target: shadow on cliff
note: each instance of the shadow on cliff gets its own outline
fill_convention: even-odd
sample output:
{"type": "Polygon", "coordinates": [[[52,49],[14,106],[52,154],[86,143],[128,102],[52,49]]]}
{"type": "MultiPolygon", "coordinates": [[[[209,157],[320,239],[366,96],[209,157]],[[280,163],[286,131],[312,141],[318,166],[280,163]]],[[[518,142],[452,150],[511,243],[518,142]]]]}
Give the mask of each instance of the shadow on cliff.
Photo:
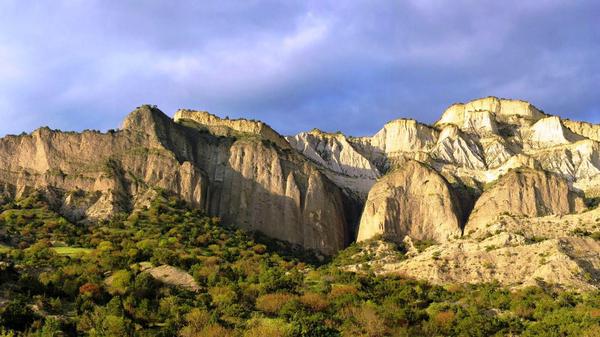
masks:
{"type": "Polygon", "coordinates": [[[294,150],[279,148],[271,142],[252,137],[243,138],[216,136],[205,131],[168,121],[159,131],[160,137],[166,148],[173,152],[180,163],[188,160],[205,173],[208,182],[204,192],[203,208],[210,215],[220,217],[224,223],[234,225],[247,230],[259,232],[270,237],[282,240],[329,255],[333,254],[349,245],[354,239],[356,224],[362,210],[361,205],[350,199],[340,189],[315,167],[294,150]],[[312,195],[316,194],[319,200],[312,200],[309,190],[310,172],[319,176],[313,180],[312,195]],[[264,162],[265,157],[280,161],[278,163],[264,162]],[[234,166],[231,161],[241,161],[234,166]],[[292,191],[290,192],[290,179],[292,179],[292,191]],[[244,160],[253,161],[248,165],[244,160]],[[236,153],[231,152],[237,146],[236,153]]]}

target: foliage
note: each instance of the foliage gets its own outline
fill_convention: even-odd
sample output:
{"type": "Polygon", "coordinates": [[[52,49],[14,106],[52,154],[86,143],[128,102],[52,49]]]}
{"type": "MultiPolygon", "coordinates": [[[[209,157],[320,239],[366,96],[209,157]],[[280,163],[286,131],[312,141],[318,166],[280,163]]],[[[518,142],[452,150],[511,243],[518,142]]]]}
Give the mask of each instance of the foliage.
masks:
{"type": "MultiPolygon", "coordinates": [[[[179,199],[160,193],[149,207],[118,215],[107,221],[80,223],[69,222],[54,211],[39,195],[4,203],[0,210],[0,336],[217,336],[221,337],[372,336],[598,336],[600,321],[600,292],[580,294],[534,287],[510,291],[497,284],[438,286],[397,276],[376,276],[371,273],[353,273],[344,271],[343,264],[364,262],[371,253],[360,255],[360,247],[353,245],[325,264],[318,263],[315,255],[260,235],[221,225],[219,220],[190,209],[179,199]],[[146,269],[165,264],[174,266],[192,275],[199,291],[162,283],[152,276],[146,269]]],[[[417,242],[418,249],[423,249],[434,242],[417,242]]]]}

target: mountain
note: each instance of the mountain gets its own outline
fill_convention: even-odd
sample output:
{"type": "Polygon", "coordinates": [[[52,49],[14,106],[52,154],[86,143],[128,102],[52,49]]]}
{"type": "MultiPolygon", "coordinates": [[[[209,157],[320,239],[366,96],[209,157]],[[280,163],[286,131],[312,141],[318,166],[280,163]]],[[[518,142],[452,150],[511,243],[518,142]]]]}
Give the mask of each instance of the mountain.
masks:
{"type": "MultiPolygon", "coordinates": [[[[596,205],[600,196],[600,144],[597,137],[600,126],[588,123],[565,120],[547,114],[526,101],[489,97],[451,105],[432,127],[407,119],[393,120],[371,137],[346,137],[357,151],[377,168],[377,173],[382,175],[368,193],[357,233],[358,241],[391,240],[407,249],[407,260],[388,259],[385,244],[365,263],[379,273],[396,274],[428,280],[435,283],[451,283],[499,281],[512,287],[521,287],[542,282],[572,289],[594,289],[600,286],[600,245],[591,237],[600,238],[600,219],[596,205]],[[541,260],[533,256],[545,256],[541,260]]],[[[294,145],[308,153],[314,141],[294,145]]],[[[330,170],[328,163],[315,161],[317,165],[330,170]]],[[[362,270],[356,264],[350,270],[362,270]]]]}
{"type": "Polygon", "coordinates": [[[369,242],[382,239],[398,243],[408,252],[406,261],[369,261],[383,273],[396,273],[437,282],[477,282],[494,278],[518,286],[530,283],[534,263],[527,257],[545,248],[550,256],[557,256],[555,268],[565,271],[562,279],[554,279],[551,272],[535,276],[567,287],[600,286],[598,245],[592,238],[600,225],[593,216],[600,193],[600,125],[567,120],[547,114],[526,101],[488,97],[449,106],[432,126],[410,119],[391,120],[372,136],[358,137],[315,130],[284,137],[262,121],[221,118],[204,111],[178,110],[172,119],[153,106],[143,105],[127,115],[120,129],[102,133],[94,131],[63,132],[41,127],[32,133],[0,138],[0,189],[6,199],[19,198],[35,191],[45,195],[55,210],[74,222],[96,221],[146,207],[159,189],[177,195],[192,207],[231,224],[331,256],[356,241],[369,242]],[[518,261],[529,274],[520,278],[510,273],[511,261],[518,261]],[[465,274],[460,272],[460,259],[468,259],[472,270],[465,274]],[[501,264],[500,252],[516,257],[501,264]],[[493,274],[484,266],[497,260],[493,274]],[[576,253],[589,249],[595,254],[576,253]],[[454,270],[447,263],[459,263],[454,270]],[[544,222],[555,229],[544,228],[544,222]]]}
{"type": "Polygon", "coordinates": [[[446,241],[452,237],[461,237],[461,216],[457,199],[451,187],[445,179],[434,170],[416,161],[410,160],[401,168],[389,173],[376,183],[370,192],[361,219],[357,240],[363,241],[377,235],[381,235],[390,240],[401,242],[406,235],[419,240],[434,240],[438,242],[446,241]]]}
{"type": "Polygon", "coordinates": [[[202,112],[179,111],[174,121],[152,106],[141,106],[126,117],[120,130],[103,133],[88,131],[82,133],[62,132],[41,128],[28,135],[3,137],[0,141],[0,179],[3,193],[17,198],[31,191],[42,189],[53,201],[54,206],[69,218],[75,220],[86,218],[107,218],[119,212],[143,207],[152,196],[153,188],[157,187],[176,194],[193,206],[221,218],[227,223],[235,223],[243,228],[260,231],[268,235],[329,254],[341,249],[350,241],[344,209],[344,196],[341,190],[304,157],[291,149],[284,139],[263,123],[243,120],[233,121],[220,119],[202,112]]]}

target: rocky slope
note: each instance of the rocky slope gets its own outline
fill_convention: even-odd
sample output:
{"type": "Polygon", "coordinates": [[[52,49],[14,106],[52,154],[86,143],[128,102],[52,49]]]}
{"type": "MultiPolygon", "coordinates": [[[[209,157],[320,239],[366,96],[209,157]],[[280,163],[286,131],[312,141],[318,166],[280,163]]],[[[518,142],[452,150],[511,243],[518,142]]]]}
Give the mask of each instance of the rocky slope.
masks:
{"type": "Polygon", "coordinates": [[[589,238],[563,237],[556,239],[549,239],[535,243],[518,234],[501,233],[482,241],[464,240],[460,242],[450,242],[430,247],[423,252],[403,261],[389,261],[379,266],[378,273],[397,273],[407,276],[430,281],[437,284],[487,282],[497,281],[506,285],[517,288],[534,285],[547,285],[581,291],[597,289],[600,285],[600,258],[597,253],[600,249],[600,242],[589,238]]]}
{"type": "Polygon", "coordinates": [[[309,132],[300,133],[295,136],[286,138],[291,146],[313,162],[325,169],[325,173],[340,186],[349,190],[349,192],[356,194],[359,198],[364,199],[375,182],[380,175],[379,170],[369,160],[359,153],[343,134],[339,133],[334,134],[328,133],[315,129],[309,132]]]}
{"type": "Polygon", "coordinates": [[[465,227],[467,234],[475,233],[481,236],[486,234],[486,226],[501,214],[509,214],[515,216],[522,216],[531,218],[549,215],[563,215],[582,211],[585,207],[581,196],[570,190],[566,180],[556,175],[541,170],[523,169],[511,170],[485,191],[477,201],[465,227]]]}
{"type": "Polygon", "coordinates": [[[382,272],[400,273],[437,282],[479,282],[494,279],[519,286],[541,279],[574,288],[598,287],[598,244],[590,238],[600,231],[595,211],[585,208],[600,196],[600,125],[566,120],[546,114],[528,102],[490,97],[451,105],[432,127],[407,118],[391,121],[372,137],[353,137],[314,130],[285,138],[260,121],[223,119],[203,111],[178,110],[172,120],[154,107],[143,106],[130,113],[119,131],[72,133],[41,128],[28,135],[0,138],[0,192],[16,197],[40,190],[62,214],[77,220],[108,217],[120,211],[145,206],[157,187],[178,195],[193,206],[233,224],[328,254],[334,253],[355,240],[363,241],[381,237],[400,243],[409,248],[425,242],[438,244],[421,252],[411,248],[408,260],[381,263],[382,272]],[[534,261],[540,253],[546,258],[541,265],[534,261]]]}
{"type": "MultiPolygon", "coordinates": [[[[452,282],[478,282],[496,280],[515,286],[533,284],[539,281],[576,289],[591,289],[599,286],[600,247],[595,240],[583,237],[581,233],[600,237],[600,215],[586,209],[584,198],[589,201],[600,195],[600,144],[598,140],[599,125],[565,120],[546,114],[528,102],[489,97],[451,105],[432,127],[410,120],[393,120],[372,137],[347,138],[356,150],[384,175],[373,186],[366,200],[358,232],[358,241],[383,237],[403,244],[410,253],[408,259],[396,262],[376,258],[368,264],[378,266],[380,272],[398,273],[439,283],[452,282]],[[411,248],[412,243],[422,241],[439,243],[421,253],[411,248]],[[416,166],[414,159],[422,163],[416,166]]],[[[294,148],[310,148],[312,143],[299,138],[294,148]]],[[[332,166],[326,162],[318,162],[323,169],[332,166]]]]}
{"type": "MultiPolygon", "coordinates": [[[[347,137],[347,139],[361,155],[370,161],[382,174],[403,164],[408,159],[415,159],[429,164],[445,176],[462,181],[473,188],[480,189],[481,185],[495,181],[498,177],[498,171],[507,166],[514,168],[517,163],[529,163],[533,160],[540,168],[557,174],[568,180],[575,188],[584,192],[589,197],[600,196],[600,146],[598,140],[600,126],[588,123],[563,120],[555,116],[549,116],[531,104],[524,101],[487,97],[469,102],[451,105],[432,127],[411,120],[401,119],[390,122],[372,137],[347,137]]],[[[294,148],[303,149],[312,148],[311,143],[299,137],[294,148]]],[[[329,163],[318,163],[323,167],[330,168],[329,163]]],[[[346,167],[353,167],[353,162],[347,162],[346,167]]],[[[360,168],[366,165],[362,161],[360,168]]]]}
{"type": "MultiPolygon", "coordinates": [[[[16,196],[35,190],[44,190],[58,208],[72,218],[91,217],[107,217],[121,210],[143,205],[152,189],[158,187],[179,195],[192,205],[247,229],[258,230],[270,236],[330,254],[344,247],[350,240],[344,209],[344,194],[310,162],[287,146],[279,147],[277,143],[288,144],[283,137],[273,138],[269,128],[262,123],[248,121],[237,123],[225,137],[212,131],[212,126],[201,123],[215,123],[222,131],[229,127],[227,122],[204,121],[205,114],[200,112],[192,125],[175,122],[154,107],[142,106],[130,114],[123,123],[121,130],[104,134],[96,132],[65,133],[42,128],[29,135],[4,137],[0,141],[0,180],[3,192],[16,196]]],[[[192,119],[194,113],[186,110],[186,116],[192,119]]]]}

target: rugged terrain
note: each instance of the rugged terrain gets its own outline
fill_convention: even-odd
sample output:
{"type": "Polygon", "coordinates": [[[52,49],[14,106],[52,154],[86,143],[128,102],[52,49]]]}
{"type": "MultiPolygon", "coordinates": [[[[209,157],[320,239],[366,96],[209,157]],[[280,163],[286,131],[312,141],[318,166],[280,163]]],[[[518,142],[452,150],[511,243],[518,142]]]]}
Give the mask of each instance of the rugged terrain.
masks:
{"type": "Polygon", "coordinates": [[[154,107],[142,106],[131,113],[124,121],[121,129],[103,134],[98,132],[68,133],[42,128],[35,131],[30,135],[8,136],[0,140],[0,179],[4,193],[17,198],[32,190],[43,189],[53,200],[54,206],[70,219],[91,218],[98,219],[107,218],[119,212],[141,207],[152,197],[152,188],[157,187],[179,195],[191,205],[247,229],[260,231],[268,235],[329,254],[341,249],[350,242],[343,192],[307,159],[294,151],[277,145],[277,141],[287,144],[284,138],[275,138],[276,133],[262,123],[247,121],[228,121],[222,125],[210,120],[209,128],[221,127],[231,132],[226,135],[208,130],[201,117],[210,116],[203,112],[178,112],[176,122],[154,107]],[[190,114],[199,118],[189,118],[190,114]]]}
{"type": "MultiPolygon", "coordinates": [[[[408,249],[408,258],[396,261],[387,254],[375,254],[365,263],[381,273],[396,273],[437,283],[498,281],[511,286],[520,287],[540,282],[578,289],[597,288],[600,284],[600,247],[597,242],[600,232],[600,216],[594,208],[600,195],[600,144],[598,140],[600,125],[566,120],[546,114],[528,102],[488,97],[465,103],[451,105],[434,125],[430,126],[411,120],[401,119],[390,122],[372,137],[336,137],[350,144],[360,156],[338,156],[339,151],[328,152],[325,156],[349,160],[334,165],[327,161],[310,158],[332,176],[343,174],[337,167],[361,167],[362,177],[368,177],[364,158],[373,165],[372,176],[384,175],[380,180],[368,179],[373,185],[366,198],[357,237],[358,241],[386,239],[397,242],[408,249]],[[422,251],[412,249],[414,241],[432,246],[422,251]]],[[[321,142],[299,134],[291,145],[304,153],[320,153],[311,148],[321,142]]],[[[355,178],[364,184],[365,178],[355,178]]],[[[386,250],[388,246],[384,244],[380,248],[386,250]]]]}
{"type": "Polygon", "coordinates": [[[596,239],[600,230],[600,215],[595,207],[600,196],[600,125],[560,119],[524,101],[488,97],[450,106],[433,126],[408,119],[392,120],[372,137],[354,137],[315,130],[285,137],[260,121],[223,119],[202,111],[178,110],[172,119],[153,106],[143,106],[130,113],[118,131],[73,133],[41,128],[30,134],[0,138],[0,186],[6,198],[17,198],[39,190],[50,200],[53,208],[70,220],[82,222],[103,219],[147,206],[158,188],[177,195],[191,206],[230,223],[331,256],[354,241],[388,240],[399,244],[408,253],[401,260],[377,259],[377,254],[368,262],[377,272],[401,274],[438,283],[499,281],[514,287],[541,282],[574,289],[588,289],[600,287],[600,247],[596,239]]]}

